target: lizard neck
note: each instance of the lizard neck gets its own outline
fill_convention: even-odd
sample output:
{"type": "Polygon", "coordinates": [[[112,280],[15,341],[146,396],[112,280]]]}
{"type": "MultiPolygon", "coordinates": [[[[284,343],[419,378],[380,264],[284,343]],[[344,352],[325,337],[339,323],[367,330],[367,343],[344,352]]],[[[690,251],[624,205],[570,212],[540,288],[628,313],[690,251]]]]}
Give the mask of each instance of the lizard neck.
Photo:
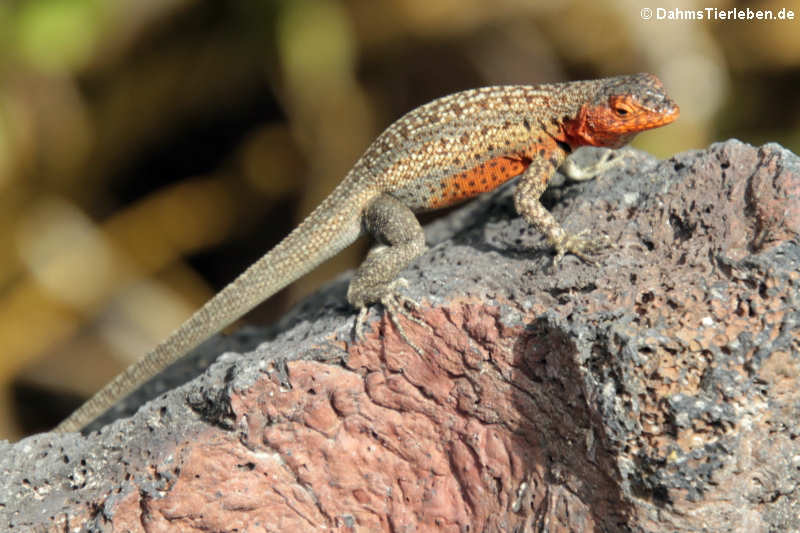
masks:
{"type": "Polygon", "coordinates": [[[591,146],[606,147],[614,149],[620,148],[630,142],[638,132],[632,131],[621,133],[605,131],[592,121],[593,111],[589,106],[583,105],[573,118],[566,118],[560,125],[560,130],[554,137],[559,141],[568,145],[574,149],[583,146],[591,146]]]}

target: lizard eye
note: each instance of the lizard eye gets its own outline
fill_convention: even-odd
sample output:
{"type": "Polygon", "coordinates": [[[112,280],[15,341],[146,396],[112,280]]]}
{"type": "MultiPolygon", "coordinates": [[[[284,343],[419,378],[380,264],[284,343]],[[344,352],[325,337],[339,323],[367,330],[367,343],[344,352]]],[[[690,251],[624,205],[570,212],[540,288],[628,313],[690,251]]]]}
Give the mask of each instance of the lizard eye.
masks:
{"type": "Polygon", "coordinates": [[[622,117],[627,115],[629,111],[626,108],[622,107],[615,107],[614,110],[615,114],[622,117]]]}

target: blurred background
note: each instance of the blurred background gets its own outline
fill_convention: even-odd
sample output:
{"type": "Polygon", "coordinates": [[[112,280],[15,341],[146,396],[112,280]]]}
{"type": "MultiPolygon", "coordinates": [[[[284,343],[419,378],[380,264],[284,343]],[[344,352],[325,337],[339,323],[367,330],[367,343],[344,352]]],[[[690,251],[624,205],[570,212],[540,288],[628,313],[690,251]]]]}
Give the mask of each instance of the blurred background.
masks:
{"type": "MultiPolygon", "coordinates": [[[[467,88],[495,84],[530,84],[648,71],[659,75],[683,112],[678,123],[640,136],[633,145],[661,157],[734,136],[755,145],[774,140],[796,152],[800,146],[800,1],[746,3],[751,9],[794,10],[795,21],[657,20],[656,7],[689,9],[746,7],[744,2],[727,1],[652,5],[653,19],[643,20],[642,4],[627,0],[558,1],[506,0],[282,0],[203,2],[192,0],[1,0],[0,11],[0,438],[12,439],[48,428],[164,337],[188,315],[279,240],[332,189],[375,136],[401,114],[436,97],[467,88]]],[[[246,317],[245,322],[267,324],[320,283],[357,264],[367,244],[361,242],[246,317]]]]}

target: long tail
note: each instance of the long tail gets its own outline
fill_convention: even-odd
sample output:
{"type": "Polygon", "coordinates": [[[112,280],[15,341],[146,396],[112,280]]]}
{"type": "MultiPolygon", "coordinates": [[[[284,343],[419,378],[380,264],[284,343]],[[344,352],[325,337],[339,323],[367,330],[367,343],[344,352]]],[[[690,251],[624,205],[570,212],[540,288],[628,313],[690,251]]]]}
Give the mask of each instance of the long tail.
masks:
{"type": "Polygon", "coordinates": [[[55,428],[56,432],[78,431],[103,413],[115,403],[128,395],[143,383],[201,343],[286,286],[302,276],[355,241],[361,233],[359,199],[353,191],[340,186],[296,228],[282,241],[205,304],[152,351],[117,376],[55,428]]]}

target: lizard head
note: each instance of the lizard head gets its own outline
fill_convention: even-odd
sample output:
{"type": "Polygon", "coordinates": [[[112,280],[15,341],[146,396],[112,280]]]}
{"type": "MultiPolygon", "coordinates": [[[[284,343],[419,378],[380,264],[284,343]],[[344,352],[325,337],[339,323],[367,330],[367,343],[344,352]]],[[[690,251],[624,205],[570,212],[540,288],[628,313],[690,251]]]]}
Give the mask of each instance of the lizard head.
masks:
{"type": "Polygon", "coordinates": [[[564,123],[564,134],[573,146],[587,145],[617,148],[625,145],[639,132],[669,124],[679,116],[679,108],[667,95],[660,80],[652,74],[638,74],[598,80],[596,93],[590,101],[582,105],[575,118],[564,123]]]}

